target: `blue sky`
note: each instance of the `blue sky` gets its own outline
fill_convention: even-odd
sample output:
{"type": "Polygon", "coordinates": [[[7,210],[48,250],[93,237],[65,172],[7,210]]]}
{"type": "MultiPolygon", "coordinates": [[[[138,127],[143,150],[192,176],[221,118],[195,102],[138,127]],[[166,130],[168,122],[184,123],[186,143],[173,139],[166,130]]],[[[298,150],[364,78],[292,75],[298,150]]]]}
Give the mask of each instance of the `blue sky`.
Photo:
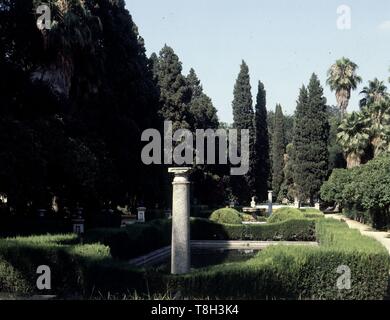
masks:
{"type": "Polygon", "coordinates": [[[359,65],[358,72],[364,82],[352,95],[349,110],[358,110],[359,93],[367,81],[377,77],[381,80],[385,80],[389,77],[390,57],[390,0],[356,0],[350,1],[320,0],[189,0],[126,0],[127,7],[145,40],[148,55],[161,49],[165,43],[174,48],[183,64],[183,71],[185,75],[192,66],[201,80],[205,91],[212,99],[222,121],[232,122],[231,104],[233,97],[233,89],[242,58],[246,61],[250,68],[252,92],[255,99],[258,80],[264,82],[267,92],[267,109],[274,109],[276,103],[281,103],[285,113],[290,114],[294,112],[300,87],[308,82],[313,71],[320,77],[329,104],[337,104],[334,95],[325,84],[327,68],[337,59],[345,55],[359,65]],[[337,29],[337,8],[341,5],[348,5],[351,9],[351,30],[341,30],[337,29]]]}

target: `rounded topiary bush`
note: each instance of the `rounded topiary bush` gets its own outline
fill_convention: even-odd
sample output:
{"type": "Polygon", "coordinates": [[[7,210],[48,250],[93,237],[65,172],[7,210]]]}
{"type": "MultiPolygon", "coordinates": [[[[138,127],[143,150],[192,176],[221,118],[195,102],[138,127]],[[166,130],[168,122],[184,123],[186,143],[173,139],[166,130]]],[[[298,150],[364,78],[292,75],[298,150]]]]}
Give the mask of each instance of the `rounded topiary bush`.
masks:
{"type": "Polygon", "coordinates": [[[285,208],[281,208],[275,211],[272,215],[268,220],[269,223],[275,223],[293,219],[300,219],[304,218],[304,215],[299,209],[287,207],[285,208]]]}
{"type": "Polygon", "coordinates": [[[242,219],[239,212],[237,210],[230,208],[225,208],[214,211],[211,215],[210,218],[211,222],[212,221],[223,224],[242,224],[242,219]]]}

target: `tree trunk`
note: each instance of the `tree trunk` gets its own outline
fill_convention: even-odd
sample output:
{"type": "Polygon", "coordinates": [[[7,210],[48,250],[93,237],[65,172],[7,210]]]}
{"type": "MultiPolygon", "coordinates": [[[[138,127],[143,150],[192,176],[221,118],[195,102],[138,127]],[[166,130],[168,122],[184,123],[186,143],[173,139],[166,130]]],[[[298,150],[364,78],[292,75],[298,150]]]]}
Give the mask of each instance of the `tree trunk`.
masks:
{"type": "Polygon", "coordinates": [[[73,67],[73,62],[72,58],[60,54],[58,57],[56,62],[54,62],[47,66],[40,67],[32,73],[31,78],[32,81],[41,81],[47,84],[51,90],[54,94],[68,98],[70,91],[74,68],[73,67]]]}
{"type": "Polygon", "coordinates": [[[343,119],[345,116],[347,108],[349,104],[350,94],[350,90],[344,89],[340,89],[340,90],[336,92],[336,97],[341,113],[341,118],[343,119]]]}
{"type": "Polygon", "coordinates": [[[357,154],[354,152],[352,152],[348,154],[346,158],[347,164],[347,168],[350,169],[357,167],[361,165],[361,157],[357,154]]]}

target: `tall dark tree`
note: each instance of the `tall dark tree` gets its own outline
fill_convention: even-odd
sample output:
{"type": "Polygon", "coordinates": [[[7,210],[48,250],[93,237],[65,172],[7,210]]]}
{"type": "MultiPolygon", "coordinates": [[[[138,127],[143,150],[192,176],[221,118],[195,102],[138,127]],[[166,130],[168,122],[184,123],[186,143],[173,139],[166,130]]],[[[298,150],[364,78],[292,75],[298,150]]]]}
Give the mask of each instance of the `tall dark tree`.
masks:
{"type": "MultiPolygon", "coordinates": [[[[232,184],[233,193],[237,198],[240,203],[249,202],[255,191],[253,164],[255,158],[254,153],[254,144],[255,136],[253,103],[251,91],[250,78],[248,65],[243,60],[242,62],[239,74],[234,89],[234,99],[232,104],[233,110],[233,121],[234,119],[233,127],[238,130],[247,129],[249,130],[250,137],[249,148],[249,154],[250,168],[248,174],[243,177],[233,177],[232,184]]],[[[240,141],[237,146],[240,146],[240,141]]]]}
{"type": "Polygon", "coordinates": [[[269,150],[269,141],[267,120],[266,97],[266,92],[263,83],[259,81],[258,88],[257,100],[255,108],[255,152],[254,171],[256,194],[260,201],[265,201],[267,198],[268,184],[268,180],[270,172],[269,150]]]}
{"type": "MultiPolygon", "coordinates": [[[[216,206],[220,205],[224,202],[225,192],[223,185],[222,177],[228,169],[227,166],[219,165],[209,165],[196,165],[191,176],[191,180],[193,184],[193,195],[196,200],[204,205],[216,206]],[[216,191],[211,194],[209,193],[210,188],[216,191]]],[[[219,122],[216,109],[213,105],[212,100],[205,94],[201,83],[194,69],[191,68],[186,80],[191,96],[189,107],[192,116],[194,129],[201,129],[205,130],[210,129],[217,129],[219,126],[219,122]]],[[[216,148],[218,151],[218,145],[219,141],[216,141],[216,148]]],[[[205,151],[206,158],[208,155],[206,149],[205,151]]]]}
{"type": "Polygon", "coordinates": [[[190,111],[189,104],[191,100],[191,92],[187,84],[186,79],[182,74],[182,65],[174,51],[171,47],[165,45],[160,52],[158,66],[158,86],[160,90],[160,102],[162,107],[160,113],[165,120],[169,120],[173,122],[173,130],[182,129],[193,129],[193,119],[190,111]]]}
{"type": "Polygon", "coordinates": [[[294,201],[295,196],[294,185],[294,175],[293,177],[294,171],[294,145],[291,143],[286,146],[285,162],[284,173],[284,180],[278,197],[281,202],[285,199],[286,199],[290,202],[294,201]]]}
{"type": "Polygon", "coordinates": [[[191,99],[189,104],[189,108],[194,124],[194,129],[217,129],[219,124],[217,113],[217,111],[212,102],[211,98],[204,93],[203,88],[199,79],[196,74],[194,69],[191,68],[190,72],[186,79],[191,95],[191,99]]]}
{"type": "Polygon", "coordinates": [[[273,133],[272,140],[272,188],[275,196],[278,197],[281,189],[282,184],[284,180],[284,174],[283,169],[284,169],[285,141],[285,126],[284,117],[281,105],[277,104],[274,117],[273,133]]]}
{"type": "Polygon", "coordinates": [[[304,86],[301,90],[298,100],[295,118],[294,147],[294,176],[295,190],[300,201],[305,201],[309,199],[312,203],[315,198],[318,197],[321,186],[327,177],[329,153],[328,149],[329,131],[329,126],[326,100],[323,94],[323,90],[317,76],[314,73],[311,78],[307,90],[304,86]]]}
{"type": "Polygon", "coordinates": [[[140,135],[145,128],[158,128],[160,120],[157,114],[159,107],[158,94],[146,56],[143,41],[123,1],[101,0],[97,1],[51,1],[53,28],[42,32],[36,27],[36,18],[32,13],[39,1],[31,0],[1,1],[0,10],[0,68],[4,81],[0,82],[1,127],[9,129],[8,134],[15,137],[15,144],[5,135],[0,135],[0,143],[3,151],[0,155],[0,165],[9,169],[0,171],[0,191],[8,195],[10,207],[24,215],[26,206],[50,208],[52,198],[58,199],[60,207],[82,205],[87,213],[96,213],[99,206],[110,206],[115,209],[117,205],[133,204],[145,194],[148,207],[158,202],[161,192],[157,191],[156,172],[144,166],[139,157],[141,150],[140,135]],[[8,155],[19,161],[13,162],[8,155]]]}
{"type": "Polygon", "coordinates": [[[153,52],[149,59],[148,63],[149,65],[149,71],[150,69],[153,75],[153,78],[156,83],[158,83],[159,67],[159,59],[156,53],[154,52],[153,52]]]}

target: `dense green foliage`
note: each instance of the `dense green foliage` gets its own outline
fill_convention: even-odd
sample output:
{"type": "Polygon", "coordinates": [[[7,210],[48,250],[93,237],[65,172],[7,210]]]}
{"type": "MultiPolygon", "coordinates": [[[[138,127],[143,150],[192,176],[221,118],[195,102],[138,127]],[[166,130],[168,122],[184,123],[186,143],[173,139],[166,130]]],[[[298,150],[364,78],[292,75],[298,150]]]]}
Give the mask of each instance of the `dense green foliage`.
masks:
{"type": "Polygon", "coordinates": [[[214,106],[211,99],[204,93],[203,88],[200,81],[197,76],[194,69],[191,68],[190,72],[186,79],[187,85],[189,87],[191,94],[191,99],[189,105],[190,111],[193,116],[194,125],[193,123],[194,129],[217,129],[219,125],[219,119],[218,121],[217,111],[214,106]]]}
{"type": "Polygon", "coordinates": [[[299,209],[287,207],[285,208],[281,208],[275,211],[268,219],[268,223],[273,223],[280,222],[292,219],[300,219],[304,218],[304,215],[299,209]]]}
{"type": "Polygon", "coordinates": [[[285,139],[284,118],[281,105],[277,104],[274,119],[273,131],[272,142],[272,188],[274,193],[278,198],[281,188],[282,184],[284,180],[284,175],[283,170],[284,166],[285,144],[285,139]]]}
{"type": "Polygon", "coordinates": [[[346,117],[341,123],[338,129],[337,140],[343,151],[346,159],[348,168],[353,168],[362,164],[390,150],[390,142],[389,138],[390,126],[390,100],[387,88],[380,80],[374,78],[374,81],[370,81],[368,87],[365,87],[361,93],[364,97],[361,101],[361,112],[354,112],[346,117]]]}
{"type": "Polygon", "coordinates": [[[81,205],[89,212],[98,211],[99,207],[123,203],[132,204],[142,196],[147,204],[162,200],[158,182],[160,169],[145,168],[138,157],[141,151],[140,134],[145,128],[159,128],[160,120],[157,115],[159,94],[149,70],[143,42],[123,1],[51,1],[53,26],[50,31],[42,32],[36,28],[36,16],[32,14],[38,1],[28,0],[11,1],[1,1],[0,20],[0,67],[2,78],[8,80],[0,82],[1,107],[0,114],[1,121],[0,144],[1,181],[0,190],[8,195],[8,206],[20,215],[32,213],[37,208],[51,208],[52,199],[56,197],[60,209],[81,205]]]}
{"type": "Polygon", "coordinates": [[[314,233],[314,223],[311,219],[300,219],[290,220],[277,223],[258,224],[226,225],[217,224],[206,220],[199,219],[192,222],[191,230],[192,234],[191,237],[195,240],[240,240],[263,241],[314,241],[315,237],[314,233]]]}
{"type": "Polygon", "coordinates": [[[254,169],[255,183],[256,195],[259,201],[265,201],[267,198],[267,192],[269,188],[268,184],[268,180],[270,173],[270,163],[269,159],[270,153],[267,120],[266,97],[266,92],[263,83],[259,81],[257,98],[255,108],[255,131],[256,135],[255,140],[255,150],[254,169]]]}
{"type": "MultiPolygon", "coordinates": [[[[76,245],[77,240],[74,235],[45,236],[24,238],[4,239],[0,241],[0,286],[2,291],[24,294],[35,292],[36,268],[43,263],[50,265],[53,277],[53,293],[63,294],[76,292],[84,296],[90,296],[93,290],[101,294],[130,293],[135,290],[140,293],[161,293],[181,291],[181,296],[198,298],[213,297],[221,298],[258,299],[382,299],[387,288],[389,261],[387,251],[375,240],[363,236],[356,230],[349,229],[346,224],[330,219],[304,220],[289,220],[284,222],[265,225],[241,226],[220,225],[207,220],[197,219],[192,221],[191,231],[196,239],[215,238],[223,233],[233,239],[270,240],[318,240],[321,247],[283,246],[272,246],[260,252],[256,257],[244,262],[224,264],[201,269],[184,276],[169,276],[153,271],[130,269],[127,264],[112,259],[106,246],[98,244],[76,245]],[[336,284],[340,274],[335,271],[341,265],[346,265],[351,268],[352,282],[351,290],[338,290],[336,284]],[[291,236],[295,233],[295,239],[291,236]]],[[[143,229],[151,226],[129,225],[128,234],[137,233],[139,240],[138,245],[145,241],[143,229]]],[[[109,238],[107,231],[101,230],[94,233],[95,241],[102,237],[109,238]]],[[[157,221],[154,226],[162,230],[169,225],[168,221],[157,221]]]]}
{"type": "MultiPolygon", "coordinates": [[[[233,194],[239,203],[243,204],[249,201],[255,190],[254,164],[255,154],[254,144],[255,140],[254,115],[249,70],[248,66],[243,60],[239,72],[234,89],[234,98],[232,103],[233,115],[233,128],[240,130],[249,130],[249,156],[249,168],[249,172],[244,176],[232,176],[231,178],[232,190],[233,194]]],[[[240,147],[241,145],[241,136],[238,132],[239,139],[237,147],[240,154],[243,154],[240,147]]]]}
{"type": "MultiPolygon", "coordinates": [[[[278,241],[282,240],[289,241],[305,241],[314,240],[314,224],[312,220],[300,219],[271,224],[247,225],[239,224],[233,225],[216,223],[207,219],[198,219],[191,219],[191,240],[239,240],[278,241]]],[[[139,224],[131,225],[125,228],[97,229],[91,230],[86,233],[85,239],[85,243],[101,243],[109,247],[111,255],[115,258],[124,260],[134,258],[171,244],[171,220],[157,220],[147,224],[139,224]]]]}
{"type": "Polygon", "coordinates": [[[340,168],[346,168],[346,162],[344,158],[343,150],[337,140],[338,129],[341,123],[339,110],[335,107],[328,107],[330,129],[329,134],[329,142],[328,146],[329,156],[329,173],[331,173],[333,169],[340,168]]]}
{"type": "Polygon", "coordinates": [[[232,208],[223,208],[217,210],[212,213],[209,219],[212,221],[222,224],[240,224],[242,223],[242,219],[239,212],[236,210],[232,208]]]}
{"type": "Polygon", "coordinates": [[[63,295],[71,294],[89,297],[95,289],[101,292],[112,292],[139,289],[142,285],[142,272],[130,269],[123,264],[112,260],[109,253],[109,248],[99,244],[83,245],[77,245],[75,235],[66,235],[62,236],[45,236],[21,238],[0,239],[0,291],[16,294],[26,294],[39,293],[36,286],[36,281],[38,276],[36,272],[39,265],[50,265],[52,282],[51,284],[52,290],[47,293],[63,295]]]}
{"type": "Polygon", "coordinates": [[[329,157],[328,148],[329,128],[327,107],[326,106],[326,100],[323,95],[323,90],[317,77],[314,73],[310,80],[307,90],[303,87],[299,95],[295,116],[295,120],[293,146],[294,150],[293,157],[293,177],[295,193],[299,200],[304,201],[308,199],[313,203],[314,198],[318,197],[321,186],[327,177],[328,173],[328,161],[329,157]]]}
{"type": "Polygon", "coordinates": [[[109,247],[111,255],[115,258],[122,259],[124,260],[134,258],[161,248],[170,245],[170,239],[171,225],[169,222],[165,223],[158,223],[158,221],[146,224],[137,224],[129,226],[125,228],[116,228],[94,229],[86,232],[85,243],[101,243],[109,247]]]}
{"type": "Polygon", "coordinates": [[[301,208],[300,211],[303,212],[305,218],[314,219],[320,218],[324,218],[325,217],[324,213],[319,210],[312,208],[301,208]]]}
{"type": "Polygon", "coordinates": [[[366,164],[349,170],[335,170],[327,182],[323,186],[321,190],[321,196],[325,201],[334,202],[348,209],[354,208],[361,211],[368,210],[375,226],[381,228],[385,226],[389,223],[390,191],[390,155],[384,155],[370,161],[366,164]]]}
{"type": "Polygon", "coordinates": [[[180,129],[192,129],[194,122],[190,111],[191,91],[187,83],[186,79],[182,74],[182,65],[174,51],[171,47],[165,45],[160,52],[157,67],[154,65],[155,71],[157,71],[157,75],[155,75],[160,93],[160,102],[162,106],[160,112],[164,120],[172,121],[173,125],[173,131],[180,129]]]}
{"type": "Polygon", "coordinates": [[[349,229],[346,224],[337,221],[321,219],[316,222],[317,238],[320,243],[320,247],[277,246],[268,248],[262,251],[254,258],[244,262],[225,264],[199,270],[187,275],[174,278],[170,287],[182,290],[182,295],[200,298],[208,297],[212,298],[259,299],[349,299],[353,300],[368,299],[383,299],[387,288],[389,264],[389,258],[385,249],[375,240],[360,235],[359,231],[349,229]],[[336,271],[340,265],[347,265],[351,268],[352,282],[351,290],[339,290],[336,284],[340,274],[336,271]]]}
{"type": "Polygon", "coordinates": [[[294,151],[295,153],[294,145],[291,143],[287,145],[286,150],[285,159],[285,163],[283,171],[284,179],[278,196],[278,200],[282,202],[285,198],[291,202],[295,201],[295,195],[296,197],[294,178],[294,151]]]}

